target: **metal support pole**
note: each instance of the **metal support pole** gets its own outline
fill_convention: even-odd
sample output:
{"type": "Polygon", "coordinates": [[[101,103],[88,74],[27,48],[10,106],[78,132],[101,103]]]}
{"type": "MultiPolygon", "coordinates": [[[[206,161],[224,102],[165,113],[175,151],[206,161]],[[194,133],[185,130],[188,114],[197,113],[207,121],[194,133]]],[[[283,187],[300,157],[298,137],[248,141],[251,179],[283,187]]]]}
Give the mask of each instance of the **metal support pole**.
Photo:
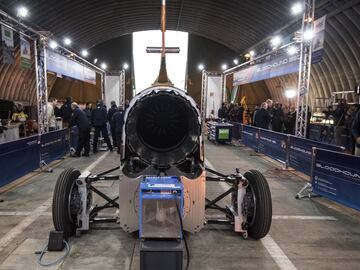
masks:
{"type": "Polygon", "coordinates": [[[206,70],[202,70],[202,82],[201,99],[201,115],[202,123],[205,123],[206,114],[207,106],[207,101],[208,83],[208,73],[206,70]]]}
{"type": "Polygon", "coordinates": [[[227,102],[226,89],[226,84],[227,74],[224,74],[224,72],[221,76],[222,93],[222,100],[223,102],[227,102]]]}
{"type": "Polygon", "coordinates": [[[309,40],[306,40],[305,33],[312,31],[314,31],[314,22],[315,0],[304,0],[305,7],[305,11],[303,15],[301,34],[302,34],[300,52],[299,75],[298,83],[297,104],[298,113],[297,114],[295,135],[299,137],[306,138],[308,117],[309,103],[310,74],[311,74],[312,47],[312,39],[310,36],[309,40]]]}
{"type": "Polygon", "coordinates": [[[104,102],[105,100],[105,73],[101,73],[101,98],[104,102]]]}
{"type": "Polygon", "coordinates": [[[48,132],[47,107],[47,81],[46,58],[46,44],[47,40],[43,36],[38,40],[34,40],[35,62],[36,83],[37,89],[37,105],[38,127],[38,133],[41,134],[48,132]]]}
{"type": "Polygon", "coordinates": [[[125,70],[121,70],[120,75],[120,85],[119,102],[119,106],[125,108],[125,101],[126,87],[126,83],[125,70]]]}

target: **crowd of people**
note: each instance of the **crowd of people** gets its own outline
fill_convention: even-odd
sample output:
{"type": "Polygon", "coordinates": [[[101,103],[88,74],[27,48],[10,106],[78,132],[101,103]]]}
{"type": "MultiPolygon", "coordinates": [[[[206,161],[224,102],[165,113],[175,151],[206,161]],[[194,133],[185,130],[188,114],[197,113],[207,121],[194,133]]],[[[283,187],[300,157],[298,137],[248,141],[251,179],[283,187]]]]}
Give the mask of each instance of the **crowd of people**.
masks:
{"type": "MultiPolygon", "coordinates": [[[[50,97],[47,106],[47,115],[49,131],[56,130],[56,117],[61,117],[64,125],[69,127],[76,126],[78,127],[78,144],[75,152],[74,157],[89,156],[90,152],[90,136],[91,130],[94,130],[94,135],[92,149],[95,154],[98,150],[98,142],[100,135],[104,138],[105,143],[107,144],[108,150],[113,151],[116,147],[120,153],[120,148],[123,124],[124,124],[124,108],[117,106],[115,101],[111,101],[111,107],[107,109],[102,100],[97,101],[95,108],[92,108],[92,104],[88,103],[86,104],[84,109],[77,103],[73,101],[71,97],[66,98],[65,103],[59,108],[56,98],[50,97]],[[111,140],[107,128],[108,122],[110,126],[111,140]]],[[[125,110],[128,105],[128,101],[127,100],[125,104],[125,110]]]]}
{"type": "MultiPolygon", "coordinates": [[[[265,129],[269,129],[273,131],[289,134],[295,134],[296,121],[297,117],[296,107],[284,105],[280,103],[274,103],[270,98],[258,106],[257,105],[252,113],[249,109],[245,111],[243,106],[236,104],[229,104],[223,103],[221,107],[218,111],[218,118],[233,122],[248,124],[265,129]]],[[[360,109],[358,104],[347,105],[345,100],[340,100],[339,103],[334,110],[331,105],[325,113],[326,117],[334,120],[335,133],[334,140],[336,144],[340,145],[341,136],[346,135],[351,138],[355,155],[360,155],[360,109]]],[[[310,123],[311,113],[309,110],[308,117],[308,124],[310,123]]]]}

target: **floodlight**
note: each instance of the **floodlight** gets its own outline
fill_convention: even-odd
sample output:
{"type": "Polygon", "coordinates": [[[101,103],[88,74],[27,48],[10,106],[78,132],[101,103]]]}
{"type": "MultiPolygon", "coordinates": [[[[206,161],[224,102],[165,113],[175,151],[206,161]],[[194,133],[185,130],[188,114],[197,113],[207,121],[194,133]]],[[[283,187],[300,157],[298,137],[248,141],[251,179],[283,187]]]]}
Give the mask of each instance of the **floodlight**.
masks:
{"type": "Polygon", "coordinates": [[[221,68],[222,70],[226,70],[228,68],[227,64],[222,64],[221,68]]]}
{"type": "Polygon", "coordinates": [[[126,63],[123,64],[123,69],[127,70],[129,67],[130,66],[126,63]]]}
{"type": "Polygon", "coordinates": [[[58,43],[56,41],[52,40],[49,42],[49,47],[52,49],[56,49],[58,47],[58,43]]]}
{"type": "Polygon", "coordinates": [[[72,43],[71,39],[67,37],[65,39],[64,37],[63,43],[68,46],[69,45],[72,43]]]}
{"type": "Polygon", "coordinates": [[[86,49],[82,49],[84,50],[81,50],[81,54],[83,57],[87,57],[89,54],[87,50],[86,49]]]}
{"type": "Polygon", "coordinates": [[[296,90],[292,89],[288,90],[285,91],[285,96],[289,99],[294,98],[296,96],[297,92],[296,90]]]}
{"type": "Polygon", "coordinates": [[[27,17],[28,15],[28,9],[26,7],[22,6],[20,6],[19,8],[18,6],[17,12],[17,16],[23,18],[27,17]]]}
{"type": "Polygon", "coordinates": [[[290,55],[295,55],[296,54],[298,50],[296,46],[289,46],[287,50],[287,53],[290,55]]]}
{"type": "Polygon", "coordinates": [[[271,40],[271,44],[274,48],[275,47],[281,44],[282,40],[280,36],[276,36],[272,38],[271,40]]]}
{"type": "Polygon", "coordinates": [[[101,63],[101,68],[105,70],[107,69],[107,64],[105,63],[101,63]]]}
{"type": "Polygon", "coordinates": [[[304,7],[303,3],[298,2],[294,4],[291,9],[293,15],[297,15],[303,12],[304,8],[304,7]]]}
{"type": "Polygon", "coordinates": [[[198,67],[199,70],[202,70],[206,67],[202,64],[199,64],[198,67]]]}

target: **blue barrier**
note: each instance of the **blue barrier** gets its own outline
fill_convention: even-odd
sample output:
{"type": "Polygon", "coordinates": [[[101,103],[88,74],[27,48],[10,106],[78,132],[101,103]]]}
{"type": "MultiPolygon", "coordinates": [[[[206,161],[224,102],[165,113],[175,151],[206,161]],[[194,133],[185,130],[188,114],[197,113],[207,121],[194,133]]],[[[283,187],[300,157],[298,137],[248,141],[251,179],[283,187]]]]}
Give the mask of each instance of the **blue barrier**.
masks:
{"type": "Polygon", "coordinates": [[[253,149],[257,152],[258,152],[259,140],[259,128],[253,127],[247,125],[243,125],[243,129],[242,134],[243,132],[242,140],[243,144],[253,149]]]}
{"type": "Polygon", "coordinates": [[[24,175],[38,168],[40,163],[40,154],[39,135],[33,136],[15,141],[0,144],[0,186],[3,186],[24,175]]]}
{"type": "Polygon", "coordinates": [[[63,130],[59,130],[43,134],[40,137],[40,149],[41,161],[43,161],[47,163],[49,163],[62,157],[66,155],[69,151],[69,137],[67,134],[69,133],[68,129],[61,129],[63,130]]]}
{"type": "Polygon", "coordinates": [[[232,131],[232,138],[236,140],[241,140],[242,136],[242,124],[237,122],[231,122],[232,126],[233,124],[232,131]]]}
{"type": "Polygon", "coordinates": [[[315,147],[337,152],[341,152],[345,149],[342,147],[314,141],[293,136],[290,136],[289,145],[289,166],[305,174],[310,176],[311,170],[312,148],[315,147]]]}
{"type": "Polygon", "coordinates": [[[258,146],[259,152],[264,154],[274,159],[284,163],[287,163],[287,148],[289,139],[289,135],[284,134],[263,129],[259,129],[259,142],[258,146]]]}
{"type": "Polygon", "coordinates": [[[321,195],[342,204],[360,211],[360,157],[345,154],[327,150],[314,148],[313,152],[312,169],[311,177],[313,192],[321,195]]]}

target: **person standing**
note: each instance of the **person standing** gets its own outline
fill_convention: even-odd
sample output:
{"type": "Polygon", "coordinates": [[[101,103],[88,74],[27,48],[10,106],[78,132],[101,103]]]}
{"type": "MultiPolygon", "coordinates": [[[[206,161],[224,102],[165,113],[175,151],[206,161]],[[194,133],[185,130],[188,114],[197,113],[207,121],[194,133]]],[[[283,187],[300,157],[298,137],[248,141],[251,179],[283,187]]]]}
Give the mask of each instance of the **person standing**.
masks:
{"type": "Polygon", "coordinates": [[[78,143],[74,157],[80,157],[81,155],[82,150],[84,147],[84,152],[83,156],[89,157],[90,147],[90,134],[91,124],[87,117],[86,116],[85,112],[80,109],[77,103],[73,102],[71,106],[73,112],[72,117],[69,122],[69,126],[78,126],[79,131],[78,136],[79,136],[78,141],[78,143]]]}
{"type": "Polygon", "coordinates": [[[70,121],[72,116],[72,97],[68,97],[67,96],[66,101],[62,106],[60,110],[61,110],[61,116],[65,125],[68,124],[69,124],[70,121]]]}
{"type": "Polygon", "coordinates": [[[122,133],[124,122],[124,110],[120,107],[119,106],[117,110],[112,117],[111,121],[114,128],[116,138],[117,146],[117,151],[120,155],[120,151],[122,142],[122,133]]]}
{"type": "Polygon", "coordinates": [[[91,116],[92,108],[92,104],[90,103],[86,103],[86,107],[85,107],[84,111],[89,121],[90,123],[91,121],[91,116]]]}
{"type": "Polygon", "coordinates": [[[113,115],[117,112],[117,106],[115,101],[111,101],[111,106],[109,110],[108,111],[108,120],[110,124],[110,129],[113,143],[113,147],[116,147],[117,145],[117,140],[115,130],[115,128],[111,120],[112,120],[113,115]]]}
{"type": "Polygon", "coordinates": [[[272,130],[278,132],[282,132],[283,130],[284,117],[284,113],[282,108],[282,104],[277,103],[275,106],[273,113],[272,122],[272,130]]]}
{"type": "Polygon", "coordinates": [[[353,121],[352,126],[352,134],[354,138],[355,144],[355,154],[356,156],[360,156],[360,110],[359,110],[356,115],[353,121]]]}
{"type": "Polygon", "coordinates": [[[223,120],[227,120],[228,116],[227,110],[226,103],[222,103],[222,105],[220,109],[219,107],[218,113],[218,117],[220,120],[225,119],[223,120]]]}
{"type": "Polygon", "coordinates": [[[47,105],[47,119],[48,123],[49,131],[53,131],[56,130],[56,121],[55,112],[55,108],[57,104],[57,100],[53,97],[50,97],[48,100],[47,105]]]}
{"type": "Polygon", "coordinates": [[[265,102],[264,101],[261,105],[261,109],[257,111],[254,117],[254,120],[255,126],[261,128],[265,129],[269,129],[270,119],[271,121],[270,115],[267,109],[267,103],[265,102]]]}
{"type": "Polygon", "coordinates": [[[92,124],[94,127],[95,131],[93,145],[93,152],[96,153],[97,151],[97,147],[98,139],[100,135],[100,131],[107,145],[111,152],[113,150],[113,146],[111,144],[110,139],[108,135],[108,132],[106,124],[108,119],[107,114],[106,108],[104,107],[103,103],[100,99],[97,103],[96,108],[92,111],[91,116],[91,120],[92,124]]]}

